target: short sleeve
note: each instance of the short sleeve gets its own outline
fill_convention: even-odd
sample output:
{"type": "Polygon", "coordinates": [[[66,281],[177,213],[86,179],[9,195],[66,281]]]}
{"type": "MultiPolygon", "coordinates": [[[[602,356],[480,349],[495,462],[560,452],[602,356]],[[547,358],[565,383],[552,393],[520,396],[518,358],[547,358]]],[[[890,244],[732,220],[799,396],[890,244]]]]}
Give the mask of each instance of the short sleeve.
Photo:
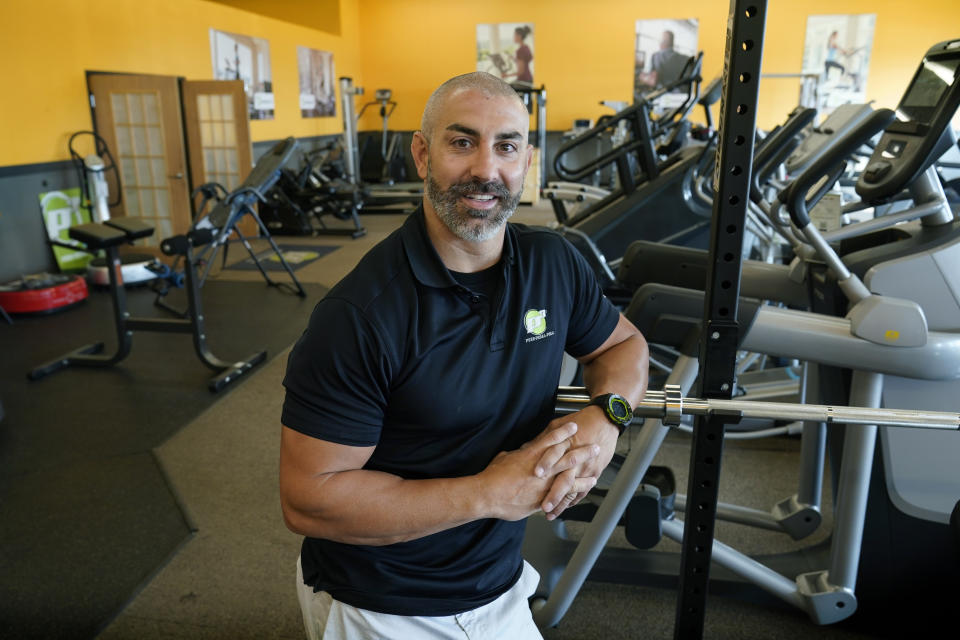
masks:
{"type": "Polygon", "coordinates": [[[566,239],[562,239],[573,273],[572,282],[574,283],[573,292],[574,297],[565,350],[573,357],[582,357],[599,348],[613,332],[619,321],[619,312],[603,293],[595,274],[585,259],[566,239]]]}
{"type": "Polygon", "coordinates": [[[312,437],[352,446],[375,446],[379,440],[389,387],[390,372],[389,359],[378,334],[371,324],[355,306],[341,299],[333,298],[320,301],[314,310],[305,331],[291,350],[283,383],[286,390],[281,419],[284,425],[312,437]]]}

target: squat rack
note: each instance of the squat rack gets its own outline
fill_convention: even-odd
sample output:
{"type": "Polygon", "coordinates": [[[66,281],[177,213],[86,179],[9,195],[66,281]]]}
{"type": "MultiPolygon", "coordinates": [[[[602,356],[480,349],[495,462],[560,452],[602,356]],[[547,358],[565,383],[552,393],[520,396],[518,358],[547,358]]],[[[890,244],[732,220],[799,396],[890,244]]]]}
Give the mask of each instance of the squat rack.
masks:
{"type": "MultiPolygon", "coordinates": [[[[702,338],[699,348],[700,372],[700,395],[707,399],[730,399],[735,388],[737,347],[740,338],[737,316],[742,264],[743,233],[750,192],[753,150],[756,130],[756,111],[767,7],[767,0],[730,0],[724,63],[719,135],[714,177],[716,192],[713,207],[702,338]]],[[[725,426],[737,420],[735,414],[718,411],[696,417],[694,426],[687,494],[689,506],[683,533],[679,588],[674,630],[674,638],[702,638],[714,535],[725,426]]]]}

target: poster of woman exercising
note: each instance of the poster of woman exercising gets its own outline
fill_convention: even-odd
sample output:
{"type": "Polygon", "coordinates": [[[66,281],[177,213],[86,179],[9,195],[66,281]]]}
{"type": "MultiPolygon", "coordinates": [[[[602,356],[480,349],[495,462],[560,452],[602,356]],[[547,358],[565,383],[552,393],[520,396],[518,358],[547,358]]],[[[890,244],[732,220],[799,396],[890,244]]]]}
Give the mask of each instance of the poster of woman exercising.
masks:
{"type": "Polygon", "coordinates": [[[803,74],[818,76],[818,109],[828,111],[841,104],[865,102],[865,91],[876,17],[875,13],[851,15],[830,15],[808,16],[803,59],[803,74]]]}
{"type": "Polygon", "coordinates": [[[477,24],[477,71],[484,71],[499,77],[509,83],[518,83],[533,84],[534,61],[534,40],[533,25],[528,23],[477,24]]]}

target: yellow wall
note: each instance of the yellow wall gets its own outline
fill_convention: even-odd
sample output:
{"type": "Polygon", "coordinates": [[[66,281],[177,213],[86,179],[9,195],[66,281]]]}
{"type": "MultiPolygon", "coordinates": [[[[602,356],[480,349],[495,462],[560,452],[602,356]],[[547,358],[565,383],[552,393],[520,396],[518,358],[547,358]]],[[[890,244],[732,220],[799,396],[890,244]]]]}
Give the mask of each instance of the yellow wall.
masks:
{"type": "Polygon", "coordinates": [[[340,0],[209,0],[262,15],[276,18],[336,35],[340,35],[340,0]]]}
{"type": "Polygon", "coordinates": [[[333,52],[336,75],[359,74],[360,35],[356,0],[340,0],[341,36],[335,35],[202,0],[3,0],[0,10],[0,42],[4,46],[3,69],[6,90],[0,105],[0,166],[47,162],[68,158],[67,141],[71,133],[92,128],[86,93],[85,70],[181,76],[196,80],[213,78],[208,29],[212,28],[264,38],[269,40],[276,108],[274,120],[251,121],[251,134],[254,141],[337,133],[342,130],[339,101],[335,118],[300,118],[296,46],[304,46],[333,52]]]}
{"type": "MultiPolygon", "coordinates": [[[[334,118],[302,119],[299,114],[296,51],[298,45],[333,51],[337,76],[350,75],[368,92],[359,105],[379,87],[392,88],[398,105],[390,121],[391,129],[416,130],[424,101],[445,78],[475,69],[475,24],[525,21],[535,25],[535,80],[548,88],[548,129],[565,130],[580,117],[595,118],[608,110],[598,105],[599,100],[630,100],[635,19],[698,18],[700,47],[705,51],[703,75],[708,80],[721,72],[728,4],[723,0],[687,0],[681,3],[657,3],[628,0],[488,0],[482,3],[448,0],[339,0],[340,36],[202,0],[3,0],[0,10],[0,42],[5,46],[2,67],[6,90],[0,108],[0,166],[65,160],[70,133],[91,127],[84,76],[86,70],[175,75],[198,80],[212,77],[209,43],[210,27],[269,39],[276,104],[275,120],[251,122],[253,141],[337,133],[342,130],[340,113],[334,118]]],[[[955,0],[917,0],[908,5],[890,0],[770,0],[763,70],[769,73],[797,72],[800,68],[807,15],[861,13],[878,14],[866,94],[880,106],[894,106],[925,49],[936,41],[960,37],[960,3],[955,0]]],[[[795,80],[769,79],[761,83],[759,125],[767,128],[782,120],[799,98],[795,80]]],[[[374,108],[362,120],[360,129],[379,129],[380,121],[374,108]]]]}
{"type": "MultiPolygon", "coordinates": [[[[480,3],[443,0],[360,0],[360,31],[362,39],[362,75],[369,91],[378,87],[392,87],[398,106],[390,122],[392,129],[416,129],[421,108],[432,89],[450,76],[475,70],[476,23],[525,22],[534,24],[534,81],[546,85],[548,97],[548,130],[567,130],[576,118],[594,118],[610,111],[598,105],[599,100],[631,100],[635,21],[639,19],[690,18],[699,19],[699,46],[704,52],[703,76],[707,81],[721,73],[729,3],[723,0],[687,0],[673,3],[612,0],[490,0],[480,3]]],[[[800,71],[807,15],[870,13],[877,15],[874,41],[866,93],[879,106],[894,107],[925,50],[935,42],[960,37],[960,3],[956,0],[918,0],[908,3],[885,0],[770,0],[768,10],[763,72],[788,73],[800,71]]],[[[765,79],[761,85],[758,126],[768,128],[781,121],[799,100],[799,85],[797,80],[765,79]]],[[[365,116],[361,129],[378,127],[376,115],[365,116]]]]}

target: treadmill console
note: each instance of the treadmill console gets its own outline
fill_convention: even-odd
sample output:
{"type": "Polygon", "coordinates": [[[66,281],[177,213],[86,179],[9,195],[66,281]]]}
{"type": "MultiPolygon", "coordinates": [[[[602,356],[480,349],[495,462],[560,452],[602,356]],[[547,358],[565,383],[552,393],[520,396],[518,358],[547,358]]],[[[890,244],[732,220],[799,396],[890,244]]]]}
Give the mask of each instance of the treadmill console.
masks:
{"type": "Polygon", "coordinates": [[[950,122],[960,103],[960,40],[939,43],[928,50],[896,110],[896,118],[884,131],[864,171],[856,183],[856,191],[864,200],[878,202],[894,197],[943,154],[956,140],[950,122]]]}

